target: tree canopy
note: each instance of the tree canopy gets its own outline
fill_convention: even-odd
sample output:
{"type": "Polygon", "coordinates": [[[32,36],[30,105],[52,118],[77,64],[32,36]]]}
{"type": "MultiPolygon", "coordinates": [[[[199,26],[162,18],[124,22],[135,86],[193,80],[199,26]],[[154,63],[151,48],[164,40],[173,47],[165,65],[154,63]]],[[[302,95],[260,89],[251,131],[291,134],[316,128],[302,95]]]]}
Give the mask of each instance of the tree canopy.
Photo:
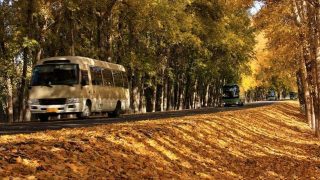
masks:
{"type": "Polygon", "coordinates": [[[229,2],[217,0],[208,0],[174,1],[166,0],[162,1],[148,0],[137,1],[131,0],[68,1],[64,0],[37,1],[33,0],[21,1],[3,0],[0,4],[1,11],[0,18],[1,27],[0,32],[0,42],[1,74],[3,74],[1,91],[3,95],[2,101],[5,113],[14,107],[18,108],[17,112],[13,112],[14,118],[22,120],[24,115],[20,113],[26,104],[27,91],[26,89],[31,69],[39,59],[46,57],[72,55],[89,57],[121,64],[128,68],[128,77],[132,93],[131,107],[136,111],[143,111],[144,107],[148,111],[171,109],[192,108],[219,104],[220,88],[224,83],[240,81],[241,73],[246,69],[245,65],[248,60],[253,57],[254,39],[254,31],[248,10],[252,5],[253,1],[241,0],[229,2]],[[13,96],[7,96],[8,92],[13,96]]]}
{"type": "Polygon", "coordinates": [[[306,115],[309,124],[315,131],[318,136],[320,136],[319,115],[319,104],[320,80],[319,76],[320,64],[320,15],[320,2],[317,0],[283,0],[281,1],[260,1],[265,4],[260,12],[254,18],[255,27],[261,30],[266,40],[267,60],[261,72],[261,77],[268,80],[266,82],[278,89],[279,87],[293,89],[296,81],[300,95],[300,100],[301,106],[306,115]]]}

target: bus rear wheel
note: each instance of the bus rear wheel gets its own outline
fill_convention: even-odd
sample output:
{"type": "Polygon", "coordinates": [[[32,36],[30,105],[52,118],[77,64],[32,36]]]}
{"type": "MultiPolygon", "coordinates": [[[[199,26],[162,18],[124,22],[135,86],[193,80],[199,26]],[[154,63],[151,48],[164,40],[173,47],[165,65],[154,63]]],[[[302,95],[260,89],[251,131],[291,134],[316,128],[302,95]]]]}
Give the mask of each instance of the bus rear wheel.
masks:
{"type": "Polygon", "coordinates": [[[120,100],[117,104],[117,105],[114,111],[109,113],[108,112],[108,116],[112,118],[116,118],[120,116],[121,110],[121,104],[120,100]]]}

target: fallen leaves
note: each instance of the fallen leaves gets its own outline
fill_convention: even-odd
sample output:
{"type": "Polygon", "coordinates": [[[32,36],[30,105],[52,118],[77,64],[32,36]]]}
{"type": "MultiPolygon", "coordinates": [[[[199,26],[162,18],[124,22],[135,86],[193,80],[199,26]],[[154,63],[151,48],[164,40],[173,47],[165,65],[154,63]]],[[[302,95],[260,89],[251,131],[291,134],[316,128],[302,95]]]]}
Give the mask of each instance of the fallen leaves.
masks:
{"type": "Polygon", "coordinates": [[[305,178],[310,179],[320,177],[320,144],[318,139],[314,138],[308,127],[303,121],[303,116],[299,113],[297,103],[280,103],[274,105],[263,107],[211,114],[207,114],[131,123],[126,123],[74,129],[66,129],[58,131],[51,131],[26,135],[0,136],[0,178],[43,179],[47,178],[90,179],[104,178],[109,179],[143,179],[148,178],[165,179],[169,178],[182,179],[198,178],[211,179],[236,179],[269,178],[286,179],[305,178]]]}

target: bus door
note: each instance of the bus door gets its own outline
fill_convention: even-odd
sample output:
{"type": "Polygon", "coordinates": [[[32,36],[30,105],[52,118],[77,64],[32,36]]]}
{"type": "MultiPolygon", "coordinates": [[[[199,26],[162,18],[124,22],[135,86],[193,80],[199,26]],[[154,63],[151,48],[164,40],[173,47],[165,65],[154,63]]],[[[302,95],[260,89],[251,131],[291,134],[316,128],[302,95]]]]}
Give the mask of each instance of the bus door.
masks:
{"type": "Polygon", "coordinates": [[[116,106],[116,100],[114,99],[116,92],[114,87],[114,83],[112,71],[111,70],[106,68],[107,69],[104,69],[102,74],[103,74],[104,87],[102,96],[103,102],[103,109],[107,111],[113,111],[115,106],[116,106]]]}
{"type": "Polygon", "coordinates": [[[89,75],[88,70],[81,70],[81,96],[84,100],[91,99],[92,99],[92,86],[89,80],[89,75]]]}
{"type": "Polygon", "coordinates": [[[90,67],[91,76],[92,88],[92,94],[91,92],[92,100],[92,111],[95,112],[101,112],[102,110],[102,104],[103,106],[101,94],[103,87],[102,70],[102,68],[98,67],[90,67]]]}
{"type": "Polygon", "coordinates": [[[117,90],[117,92],[114,97],[115,98],[114,101],[114,106],[115,104],[114,108],[116,105],[118,100],[124,100],[125,98],[124,82],[123,81],[122,72],[120,71],[113,71],[114,83],[115,86],[117,90]]]}

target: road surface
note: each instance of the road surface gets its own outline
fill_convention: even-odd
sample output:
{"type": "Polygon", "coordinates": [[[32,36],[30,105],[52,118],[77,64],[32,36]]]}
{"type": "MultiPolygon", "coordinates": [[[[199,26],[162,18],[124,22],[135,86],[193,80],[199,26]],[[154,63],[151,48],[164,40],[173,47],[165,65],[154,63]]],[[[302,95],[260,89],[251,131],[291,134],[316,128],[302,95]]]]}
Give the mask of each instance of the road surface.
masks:
{"type": "Polygon", "coordinates": [[[167,112],[159,112],[143,114],[123,115],[119,118],[93,118],[81,120],[75,119],[64,120],[60,120],[45,122],[29,122],[9,124],[0,124],[0,135],[22,134],[39,132],[49,130],[58,130],[66,128],[75,128],[88,127],[100,125],[112,124],[117,123],[132,122],[150,120],[170,118],[196,115],[199,114],[204,114],[215,113],[219,112],[232,111],[244,109],[254,108],[271,105],[276,102],[269,101],[267,102],[258,102],[247,104],[242,107],[216,108],[207,108],[192,110],[171,111],[167,112]]]}

